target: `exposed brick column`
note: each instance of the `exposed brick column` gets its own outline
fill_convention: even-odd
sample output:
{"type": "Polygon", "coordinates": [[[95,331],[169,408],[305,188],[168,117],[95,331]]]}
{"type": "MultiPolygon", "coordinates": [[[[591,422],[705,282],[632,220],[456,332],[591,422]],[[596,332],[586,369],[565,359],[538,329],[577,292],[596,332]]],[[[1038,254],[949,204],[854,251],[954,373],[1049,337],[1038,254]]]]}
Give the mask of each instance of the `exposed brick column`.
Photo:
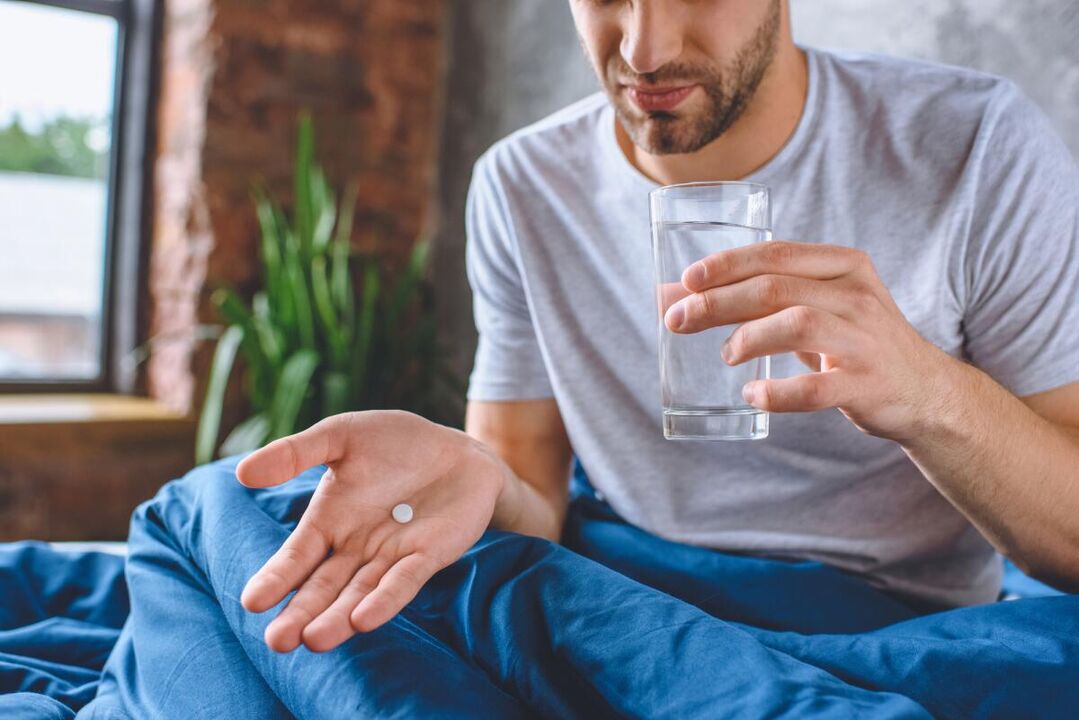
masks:
{"type": "Polygon", "coordinates": [[[223,282],[249,288],[257,279],[257,226],[249,197],[254,182],[262,180],[279,199],[289,199],[296,118],[301,109],[309,109],[315,119],[317,154],[337,187],[351,177],[360,187],[354,244],[368,246],[377,227],[381,246],[403,254],[431,221],[443,68],[443,0],[166,0],[155,178],[155,214],[150,265],[151,335],[164,338],[154,346],[148,368],[149,393],[180,413],[196,410],[211,353],[190,339],[197,324],[216,322],[207,298],[223,282]]]}

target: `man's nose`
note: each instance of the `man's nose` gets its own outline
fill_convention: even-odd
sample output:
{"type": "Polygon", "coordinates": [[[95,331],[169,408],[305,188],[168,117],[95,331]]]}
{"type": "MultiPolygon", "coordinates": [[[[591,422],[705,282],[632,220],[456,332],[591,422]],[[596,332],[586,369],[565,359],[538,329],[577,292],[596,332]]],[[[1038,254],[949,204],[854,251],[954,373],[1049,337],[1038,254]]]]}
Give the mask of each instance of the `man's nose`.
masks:
{"type": "Polygon", "coordinates": [[[631,4],[623,34],[620,50],[623,58],[633,71],[638,74],[654,72],[680,56],[682,52],[683,34],[678,22],[678,13],[667,0],[639,0],[631,4]]]}

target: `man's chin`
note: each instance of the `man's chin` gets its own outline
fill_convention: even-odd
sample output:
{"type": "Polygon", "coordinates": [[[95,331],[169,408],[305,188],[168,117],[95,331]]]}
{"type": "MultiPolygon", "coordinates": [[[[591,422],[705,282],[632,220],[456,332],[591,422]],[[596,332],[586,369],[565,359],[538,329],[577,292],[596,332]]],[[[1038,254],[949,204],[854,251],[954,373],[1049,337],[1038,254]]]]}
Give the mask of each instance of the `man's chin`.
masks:
{"type": "Polygon", "coordinates": [[[686,129],[682,126],[687,124],[685,120],[669,113],[650,113],[649,116],[623,126],[632,143],[649,155],[661,155],[682,154],[690,150],[684,150],[686,129]]]}
{"type": "Polygon", "coordinates": [[[616,101],[615,105],[622,129],[633,143],[641,150],[651,155],[683,154],[694,150],[689,145],[688,138],[699,124],[694,122],[691,108],[680,108],[676,111],[644,111],[630,103],[616,101]]]}

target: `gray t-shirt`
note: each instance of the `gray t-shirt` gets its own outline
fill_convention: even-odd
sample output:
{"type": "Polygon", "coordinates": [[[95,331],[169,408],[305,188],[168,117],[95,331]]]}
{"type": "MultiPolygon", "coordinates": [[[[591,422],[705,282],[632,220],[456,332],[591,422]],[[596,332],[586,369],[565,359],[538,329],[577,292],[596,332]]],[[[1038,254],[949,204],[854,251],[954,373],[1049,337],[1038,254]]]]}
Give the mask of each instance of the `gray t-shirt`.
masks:
{"type": "MultiPolygon", "coordinates": [[[[469,197],[467,263],[480,339],[469,391],[469,399],[487,401],[556,398],[574,451],[595,487],[625,519],[664,538],[728,551],[819,560],[868,576],[874,583],[931,603],[958,605],[992,601],[999,591],[1000,559],[972,525],[931,486],[897,444],[861,433],[836,410],[804,414],[773,414],[771,436],[764,441],[733,443],[665,440],[662,436],[654,285],[647,193],[657,186],[631,166],[615,141],[613,110],[599,93],[499,142],[477,164],[469,197]]],[[[773,159],[746,179],[772,186],[775,238],[857,247],[867,252],[902,311],[923,336],[950,354],[975,364],[1020,397],[1079,381],[1079,168],[1044,116],[1008,81],[969,70],[875,56],[809,51],[809,90],[805,111],[793,136],[773,159]]],[[[806,372],[792,355],[773,358],[774,378],[806,372]]]]}

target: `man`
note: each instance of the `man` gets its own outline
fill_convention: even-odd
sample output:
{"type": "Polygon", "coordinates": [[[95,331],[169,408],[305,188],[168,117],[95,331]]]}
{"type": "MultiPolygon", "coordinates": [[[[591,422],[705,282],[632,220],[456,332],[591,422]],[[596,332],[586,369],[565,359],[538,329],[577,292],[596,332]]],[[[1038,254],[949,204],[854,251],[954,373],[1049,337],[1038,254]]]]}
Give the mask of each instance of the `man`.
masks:
{"type": "Polygon", "coordinates": [[[575,24],[605,90],[499,143],[477,163],[470,199],[468,264],[480,337],[464,434],[401,412],[337,416],[251,455],[237,473],[251,488],[280,484],[309,466],[330,465],[298,528],[244,589],[243,605],[258,613],[299,589],[264,635],[273,650],[327,650],[391,620],[434,573],[458,559],[489,526],[557,540],[567,509],[567,477],[574,454],[610,507],[634,525],[671,540],[739,554],[824,561],[921,610],[991,602],[1000,590],[999,551],[1033,574],[1067,590],[1079,583],[1079,273],[1079,171],[1043,116],[1009,83],[983,74],[921,63],[801,50],[792,41],[787,3],[780,0],[570,0],[575,24]],[[687,297],[663,318],[673,333],[737,324],[721,360],[732,365],[773,354],[776,379],[748,384],[746,402],[775,413],[771,438],[753,445],[666,441],[660,428],[654,297],[646,193],[662,184],[739,178],[771,185],[777,242],[717,254],[685,270],[687,297]],[[390,511],[403,503],[413,510],[407,523],[390,511]]]}

